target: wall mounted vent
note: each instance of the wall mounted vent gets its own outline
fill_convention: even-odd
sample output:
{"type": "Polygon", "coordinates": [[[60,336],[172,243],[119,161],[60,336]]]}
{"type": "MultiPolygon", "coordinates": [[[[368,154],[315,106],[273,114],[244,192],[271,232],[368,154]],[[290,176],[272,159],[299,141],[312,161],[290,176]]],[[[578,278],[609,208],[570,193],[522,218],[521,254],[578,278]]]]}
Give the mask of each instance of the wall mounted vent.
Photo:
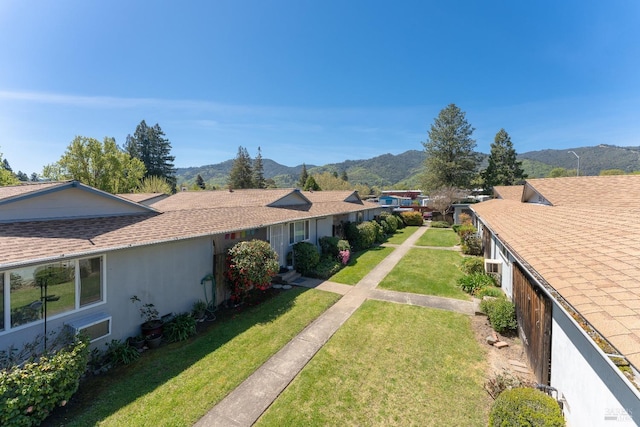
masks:
{"type": "Polygon", "coordinates": [[[74,334],[78,334],[82,333],[89,337],[91,343],[92,342],[105,337],[111,334],[111,323],[112,317],[105,313],[97,313],[82,318],[76,319],[67,323],[67,327],[71,329],[74,334]]]}

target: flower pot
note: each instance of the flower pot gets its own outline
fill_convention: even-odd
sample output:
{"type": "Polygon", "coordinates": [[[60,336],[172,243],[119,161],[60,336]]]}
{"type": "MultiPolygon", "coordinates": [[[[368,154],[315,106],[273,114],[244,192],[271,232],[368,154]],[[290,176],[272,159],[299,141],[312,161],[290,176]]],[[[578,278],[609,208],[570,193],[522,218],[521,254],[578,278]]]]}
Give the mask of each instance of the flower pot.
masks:
{"type": "Polygon", "coordinates": [[[129,337],[128,340],[129,345],[139,350],[143,348],[145,344],[146,339],[142,336],[138,336],[136,337],[129,337]]]}
{"type": "Polygon", "coordinates": [[[147,345],[150,349],[157,348],[160,346],[162,339],[162,335],[160,334],[152,334],[146,337],[146,341],[147,345]]]}
{"type": "Polygon", "coordinates": [[[146,337],[150,335],[161,335],[162,333],[163,322],[160,320],[154,320],[150,321],[144,322],[141,326],[142,335],[146,337]]]}

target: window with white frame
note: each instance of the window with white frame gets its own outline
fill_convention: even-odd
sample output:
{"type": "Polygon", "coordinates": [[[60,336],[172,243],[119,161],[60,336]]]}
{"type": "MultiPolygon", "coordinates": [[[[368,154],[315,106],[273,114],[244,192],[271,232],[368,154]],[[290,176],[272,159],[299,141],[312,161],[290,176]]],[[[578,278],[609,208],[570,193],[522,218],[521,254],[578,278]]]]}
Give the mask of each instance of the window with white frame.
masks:
{"type": "Polygon", "coordinates": [[[5,320],[4,314],[8,309],[9,319],[9,324],[0,323],[0,330],[16,327],[40,320],[43,316],[46,299],[46,316],[53,316],[74,311],[104,301],[103,256],[89,258],[63,261],[20,268],[0,274],[0,289],[6,285],[9,289],[0,300],[0,312],[5,320]],[[8,292],[8,301],[5,298],[8,292]]]}
{"type": "Polygon", "coordinates": [[[294,244],[301,241],[309,240],[309,220],[301,221],[294,222],[289,224],[289,244],[294,244]]]}

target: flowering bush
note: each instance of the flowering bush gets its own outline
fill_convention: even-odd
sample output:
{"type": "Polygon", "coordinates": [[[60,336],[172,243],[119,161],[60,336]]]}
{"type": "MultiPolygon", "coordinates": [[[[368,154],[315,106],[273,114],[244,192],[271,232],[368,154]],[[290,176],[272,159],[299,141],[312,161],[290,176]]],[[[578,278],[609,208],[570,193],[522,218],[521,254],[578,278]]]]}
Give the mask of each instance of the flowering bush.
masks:
{"type": "Polygon", "coordinates": [[[226,276],[229,282],[231,290],[231,299],[235,302],[240,302],[244,300],[250,290],[254,289],[265,290],[271,287],[271,279],[276,274],[279,269],[278,258],[277,253],[270,247],[269,243],[259,240],[253,240],[236,243],[227,253],[227,267],[226,276]]]}
{"type": "Polygon", "coordinates": [[[347,265],[348,261],[349,263],[350,256],[350,252],[347,248],[347,250],[340,250],[338,255],[338,259],[343,265],[347,265]]]}

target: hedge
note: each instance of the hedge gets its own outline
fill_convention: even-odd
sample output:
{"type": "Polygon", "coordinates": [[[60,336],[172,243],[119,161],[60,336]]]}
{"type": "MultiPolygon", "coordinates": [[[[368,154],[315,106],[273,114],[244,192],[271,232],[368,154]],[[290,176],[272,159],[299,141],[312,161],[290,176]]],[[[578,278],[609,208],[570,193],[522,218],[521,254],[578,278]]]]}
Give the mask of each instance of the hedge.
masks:
{"type": "Polygon", "coordinates": [[[423,225],[424,220],[422,215],[420,212],[416,211],[411,211],[413,212],[403,212],[402,211],[401,216],[404,222],[407,226],[419,226],[423,225]]]}

